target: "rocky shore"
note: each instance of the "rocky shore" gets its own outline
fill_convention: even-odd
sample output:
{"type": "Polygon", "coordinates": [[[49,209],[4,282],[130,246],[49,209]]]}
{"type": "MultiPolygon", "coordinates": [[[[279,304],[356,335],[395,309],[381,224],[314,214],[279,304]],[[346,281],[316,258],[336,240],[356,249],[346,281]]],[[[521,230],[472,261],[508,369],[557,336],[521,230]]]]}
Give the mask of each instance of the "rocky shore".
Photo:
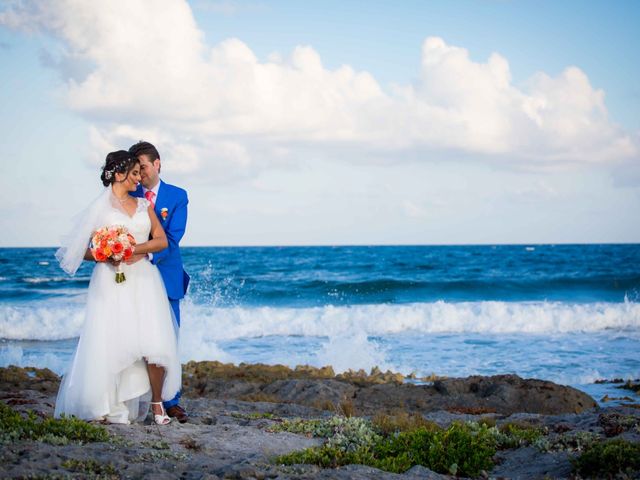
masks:
{"type": "MultiPolygon", "coordinates": [[[[51,416],[60,378],[49,370],[17,367],[0,368],[0,440],[3,444],[0,456],[0,478],[179,478],[190,479],[245,478],[305,479],[309,478],[380,479],[403,478],[448,478],[453,474],[462,475],[469,466],[452,464],[439,473],[417,464],[397,474],[370,466],[341,464],[339,460],[370,452],[366,442],[381,442],[417,432],[421,435],[448,435],[453,424],[461,433],[471,432],[470,439],[486,437],[493,447],[487,468],[480,469],[474,476],[500,478],[577,478],[574,460],[594,445],[607,445],[613,439],[633,454],[640,443],[640,409],[634,405],[599,408],[593,399],[579,390],[545,381],[505,375],[487,377],[408,379],[391,372],[353,372],[337,375],[329,368],[221,364],[217,362],[191,362],[183,366],[184,403],[191,416],[189,423],[158,427],[150,422],[132,425],[94,425],[108,436],[87,441],[74,439],[76,425],[58,426],[38,437],[21,426],[20,419],[31,418],[33,422],[47,422],[51,416]],[[328,459],[334,468],[323,468],[317,464],[295,463],[297,458],[312,458],[318,452],[325,456],[338,452],[337,460],[328,459]],[[297,456],[304,448],[312,448],[306,456],[297,456]]],[[[399,455],[388,465],[411,465],[406,456],[399,455]]],[[[633,478],[640,473],[631,468],[620,478],[633,478]]]]}

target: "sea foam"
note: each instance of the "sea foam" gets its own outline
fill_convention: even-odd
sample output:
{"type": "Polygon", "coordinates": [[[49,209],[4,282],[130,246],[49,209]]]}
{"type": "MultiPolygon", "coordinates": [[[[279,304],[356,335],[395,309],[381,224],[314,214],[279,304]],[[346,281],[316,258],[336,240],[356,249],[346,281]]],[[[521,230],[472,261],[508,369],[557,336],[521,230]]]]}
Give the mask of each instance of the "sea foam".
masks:
{"type": "MultiPolygon", "coordinates": [[[[215,342],[275,335],[280,336],[341,337],[359,335],[389,335],[406,332],[431,333],[524,333],[539,334],[602,331],[606,330],[640,332],[640,304],[635,302],[570,304],[557,302],[463,302],[457,303],[439,302],[393,305],[389,304],[315,307],[307,308],[245,307],[213,307],[184,301],[182,308],[182,321],[184,334],[197,336],[204,341],[215,342]]],[[[0,338],[15,340],[59,340],[79,336],[84,319],[82,304],[73,302],[54,304],[39,302],[26,305],[0,305],[0,338]]]]}

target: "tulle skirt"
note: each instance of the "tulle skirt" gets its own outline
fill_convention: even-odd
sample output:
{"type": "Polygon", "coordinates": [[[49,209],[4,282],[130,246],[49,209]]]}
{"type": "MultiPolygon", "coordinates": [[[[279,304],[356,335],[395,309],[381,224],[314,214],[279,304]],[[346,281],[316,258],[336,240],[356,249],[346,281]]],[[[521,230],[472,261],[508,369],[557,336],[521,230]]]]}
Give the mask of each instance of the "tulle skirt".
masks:
{"type": "Polygon", "coordinates": [[[85,321],[78,344],[68,371],[63,377],[56,401],[55,416],[70,415],[87,420],[104,419],[113,423],[126,423],[142,419],[146,416],[151,398],[151,389],[145,362],[165,367],[165,376],[162,388],[162,400],[171,400],[180,389],[181,381],[181,366],[178,355],[177,327],[158,268],[144,259],[132,265],[122,265],[127,280],[122,284],[115,283],[115,270],[112,265],[100,263],[95,266],[88,289],[85,321]]]}

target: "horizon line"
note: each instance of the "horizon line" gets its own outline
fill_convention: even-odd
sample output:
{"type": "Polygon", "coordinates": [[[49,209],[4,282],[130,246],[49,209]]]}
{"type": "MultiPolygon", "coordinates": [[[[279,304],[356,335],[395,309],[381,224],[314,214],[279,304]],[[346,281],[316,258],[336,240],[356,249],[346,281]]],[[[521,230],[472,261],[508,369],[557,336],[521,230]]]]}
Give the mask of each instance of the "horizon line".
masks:
{"type": "MultiPolygon", "coordinates": [[[[522,242],[508,243],[495,242],[477,243],[375,243],[367,244],[363,243],[325,244],[223,244],[216,245],[212,244],[207,245],[203,244],[199,244],[181,245],[180,248],[308,248],[329,247],[333,248],[338,247],[440,247],[463,247],[486,246],[554,246],[558,245],[565,246],[609,245],[639,245],[640,241],[633,242],[534,242],[526,243],[522,242]]],[[[17,246],[0,246],[0,249],[33,249],[40,248],[44,249],[59,248],[59,246],[53,246],[49,245],[41,246],[17,246]]]]}

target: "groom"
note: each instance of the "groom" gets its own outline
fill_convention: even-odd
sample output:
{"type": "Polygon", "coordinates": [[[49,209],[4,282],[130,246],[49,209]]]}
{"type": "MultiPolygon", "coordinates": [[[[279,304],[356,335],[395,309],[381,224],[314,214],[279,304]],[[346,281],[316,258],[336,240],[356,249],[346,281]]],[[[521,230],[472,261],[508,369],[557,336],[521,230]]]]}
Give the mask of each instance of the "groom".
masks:
{"type": "MultiPolygon", "coordinates": [[[[161,181],[159,176],[161,168],[160,156],[156,148],[149,142],[141,141],[130,147],[129,152],[140,161],[141,184],[132,195],[146,198],[152,205],[165,231],[168,242],[168,248],[149,256],[152,263],[157,266],[162,276],[171,306],[174,312],[177,323],[180,327],[180,309],[179,302],[185,295],[189,281],[189,276],[184,270],[179,247],[179,243],[185,232],[187,217],[187,210],[188,198],[185,190],[161,181]]],[[[175,398],[164,403],[168,415],[175,418],[181,423],[185,423],[189,417],[186,412],[179,404],[181,394],[179,391],[175,398]]]]}

